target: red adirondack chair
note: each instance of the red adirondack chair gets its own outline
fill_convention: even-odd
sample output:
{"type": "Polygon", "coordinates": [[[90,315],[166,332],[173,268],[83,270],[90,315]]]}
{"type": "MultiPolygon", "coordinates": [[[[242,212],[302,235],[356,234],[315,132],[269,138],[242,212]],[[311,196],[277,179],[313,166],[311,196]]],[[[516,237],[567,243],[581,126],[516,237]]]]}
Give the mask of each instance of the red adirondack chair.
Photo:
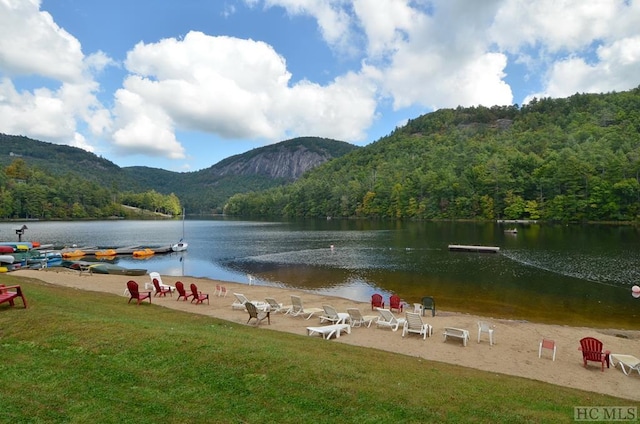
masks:
{"type": "Polygon", "coordinates": [[[138,306],[143,300],[148,299],[151,304],[151,291],[140,292],[138,286],[136,282],[132,280],[127,282],[127,288],[130,294],[130,298],[128,302],[129,303],[136,298],[138,306]]]}
{"type": "Polygon", "coordinates": [[[206,294],[199,291],[196,285],[192,283],[190,286],[192,294],[193,297],[191,301],[192,303],[196,300],[196,304],[203,303],[204,300],[207,300],[208,305],[209,303],[209,294],[206,294]]]}
{"type": "Polygon", "coordinates": [[[14,305],[15,298],[20,297],[22,300],[24,307],[27,308],[27,303],[23,293],[20,285],[5,286],[4,284],[0,284],[0,303],[8,302],[11,307],[15,306],[14,305]],[[14,289],[17,291],[10,291],[7,289],[14,289]]]}
{"type": "Polygon", "coordinates": [[[597,339],[590,337],[586,337],[580,340],[580,346],[579,350],[582,351],[584,366],[586,369],[588,361],[597,362],[601,363],[601,370],[604,371],[605,362],[609,369],[609,358],[610,352],[609,350],[603,351],[603,343],[597,339]]]}
{"type": "Polygon", "coordinates": [[[172,296],[171,288],[166,286],[161,286],[157,278],[153,278],[152,282],[155,288],[155,292],[154,296],[165,296],[165,298],[167,293],[168,293],[172,296]]]}
{"type": "Polygon", "coordinates": [[[393,296],[390,296],[389,305],[389,309],[392,311],[396,310],[397,312],[402,313],[403,311],[403,305],[401,300],[399,296],[395,295],[391,295],[393,296]]]}
{"type": "Polygon", "coordinates": [[[378,295],[377,293],[372,295],[371,300],[371,307],[373,311],[376,308],[384,308],[384,303],[383,298],[379,293],[378,295]]]}
{"type": "Polygon", "coordinates": [[[176,289],[178,293],[178,297],[177,300],[180,300],[182,297],[184,302],[185,301],[190,297],[194,295],[191,293],[187,293],[184,287],[184,285],[181,281],[177,281],[175,284],[176,289]]]}

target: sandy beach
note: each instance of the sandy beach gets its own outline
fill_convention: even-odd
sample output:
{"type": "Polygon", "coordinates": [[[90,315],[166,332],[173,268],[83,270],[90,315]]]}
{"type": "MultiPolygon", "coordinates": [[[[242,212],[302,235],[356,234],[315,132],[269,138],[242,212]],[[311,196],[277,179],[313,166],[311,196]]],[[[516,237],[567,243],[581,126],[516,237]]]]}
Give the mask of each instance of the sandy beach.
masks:
{"type": "MultiPolygon", "coordinates": [[[[614,354],[632,355],[640,358],[640,331],[635,331],[550,325],[477,316],[453,311],[437,311],[435,318],[428,314],[423,319],[433,327],[433,335],[425,340],[415,334],[403,338],[401,329],[395,332],[377,326],[353,328],[350,334],[344,334],[338,339],[331,339],[326,343],[343,343],[367,347],[498,373],[538,380],[557,385],[605,394],[640,402],[640,375],[636,372],[627,376],[617,366],[601,371],[599,364],[592,362],[584,369],[581,353],[578,349],[580,338],[591,336],[603,341],[604,348],[614,354]],[[466,347],[457,339],[443,340],[444,327],[454,327],[469,330],[470,340],[466,347]],[[538,358],[538,346],[543,337],[553,339],[557,346],[556,360],[552,362],[550,350],[543,350],[542,358],[538,358]],[[479,344],[477,326],[479,319],[494,325],[494,345],[490,345],[487,333],[483,335],[479,344]]],[[[264,301],[265,297],[273,297],[280,303],[290,305],[290,295],[300,295],[306,308],[321,308],[323,304],[333,305],[340,313],[352,307],[359,308],[363,315],[376,315],[369,304],[341,298],[323,296],[291,289],[223,282],[198,278],[162,276],[163,283],[173,286],[178,279],[187,285],[195,283],[200,291],[210,294],[210,304],[195,305],[189,302],[176,301],[177,293],[172,297],[153,297],[152,303],[166,307],[206,315],[245,325],[249,316],[246,311],[232,309],[231,305],[235,299],[233,293],[241,293],[251,300],[264,301]],[[214,296],[217,284],[224,285],[228,293],[226,297],[214,296]]],[[[128,279],[137,280],[142,290],[149,281],[149,276],[132,277],[95,274],[82,274],[61,268],[52,268],[43,270],[18,270],[13,275],[38,279],[51,284],[120,295],[125,303],[128,299],[124,293],[128,279]]],[[[256,331],[284,331],[307,337],[306,327],[320,325],[317,316],[307,319],[272,312],[270,326],[265,319],[256,331]]],[[[404,315],[396,313],[397,318],[404,315]]]]}

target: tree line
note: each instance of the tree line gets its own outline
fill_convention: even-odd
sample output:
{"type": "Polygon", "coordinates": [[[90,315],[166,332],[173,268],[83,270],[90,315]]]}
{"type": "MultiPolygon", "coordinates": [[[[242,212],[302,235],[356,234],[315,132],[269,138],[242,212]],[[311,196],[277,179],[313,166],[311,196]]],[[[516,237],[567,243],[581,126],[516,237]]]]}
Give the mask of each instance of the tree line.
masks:
{"type": "Polygon", "coordinates": [[[122,205],[173,216],[181,214],[182,209],[179,199],[174,194],[164,195],[152,190],[140,193],[118,190],[117,186],[105,187],[97,182],[85,179],[73,174],[69,174],[62,176],[52,175],[36,167],[29,167],[23,159],[16,159],[6,167],[0,168],[0,219],[94,219],[120,217],[137,217],[136,213],[122,205]]]}
{"type": "Polygon", "coordinates": [[[627,92],[599,94],[577,94],[564,99],[538,98],[525,105],[443,109],[412,120],[378,141],[315,169],[293,184],[264,191],[234,195],[226,204],[225,213],[232,215],[294,217],[352,217],[410,219],[535,219],[559,221],[638,221],[640,217],[640,87],[627,92]]]}

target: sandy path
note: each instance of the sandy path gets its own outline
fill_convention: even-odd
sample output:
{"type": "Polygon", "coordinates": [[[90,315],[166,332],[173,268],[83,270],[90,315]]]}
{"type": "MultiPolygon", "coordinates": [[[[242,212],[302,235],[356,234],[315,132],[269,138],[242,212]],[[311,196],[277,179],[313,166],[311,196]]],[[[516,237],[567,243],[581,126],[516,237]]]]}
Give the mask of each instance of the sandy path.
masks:
{"type": "MultiPolygon", "coordinates": [[[[583,367],[582,356],[578,349],[580,339],[587,336],[596,337],[604,343],[604,348],[612,352],[640,357],[640,331],[609,330],[541,324],[477,316],[447,311],[439,311],[435,317],[428,316],[423,319],[434,327],[434,335],[425,341],[416,334],[401,338],[401,330],[395,332],[374,326],[351,329],[351,333],[327,343],[343,343],[374,348],[483,370],[534,379],[558,385],[606,394],[640,402],[640,375],[636,373],[626,377],[619,368],[609,368],[602,373],[598,364],[590,362],[587,370],[583,367]],[[471,340],[465,348],[456,338],[444,342],[442,334],[444,327],[455,327],[469,330],[471,340]],[[483,334],[481,342],[477,342],[477,320],[485,320],[494,325],[495,344],[490,346],[487,335],[483,334]],[[538,359],[538,346],[542,337],[553,339],[557,344],[556,361],[551,361],[551,351],[545,351],[542,358],[538,359]]],[[[328,303],[343,313],[349,307],[357,307],[365,314],[374,314],[368,304],[335,297],[329,297],[288,289],[216,281],[207,279],[163,276],[163,283],[173,285],[179,278],[188,287],[191,282],[196,283],[200,291],[211,294],[210,304],[198,305],[176,300],[176,296],[165,298],[153,297],[153,303],[172,308],[195,313],[199,313],[242,324],[246,323],[248,316],[246,311],[232,310],[233,293],[238,292],[253,300],[264,301],[264,297],[272,297],[281,303],[290,304],[290,294],[301,295],[305,307],[321,307],[328,303]],[[213,296],[217,284],[224,285],[229,293],[226,298],[213,296]]],[[[52,284],[123,295],[129,277],[106,275],[80,275],[76,272],[59,268],[53,268],[46,270],[17,270],[14,275],[39,279],[52,284]]],[[[260,328],[306,335],[306,326],[319,326],[319,319],[313,316],[310,320],[279,314],[272,314],[270,326],[264,320],[260,328]]],[[[132,277],[143,288],[149,276],[132,277]]]]}

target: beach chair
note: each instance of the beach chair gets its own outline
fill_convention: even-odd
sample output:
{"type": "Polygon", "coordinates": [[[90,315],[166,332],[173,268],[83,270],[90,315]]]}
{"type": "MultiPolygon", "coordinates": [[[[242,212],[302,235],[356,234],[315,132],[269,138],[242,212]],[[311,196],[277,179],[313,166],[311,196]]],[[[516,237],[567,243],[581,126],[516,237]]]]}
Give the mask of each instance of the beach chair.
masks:
{"type": "Polygon", "coordinates": [[[324,312],[324,309],[318,308],[304,308],[301,297],[295,295],[291,295],[291,301],[292,305],[288,313],[290,315],[295,317],[298,316],[303,316],[307,315],[305,319],[309,319],[315,314],[324,312]]]}
{"type": "Polygon", "coordinates": [[[166,297],[167,292],[168,293],[172,296],[172,289],[166,286],[161,286],[157,278],[153,278],[152,282],[155,290],[154,296],[166,297]]]}
{"type": "Polygon", "coordinates": [[[26,299],[23,293],[20,285],[7,286],[3,284],[0,284],[0,303],[8,303],[12,308],[15,304],[15,299],[19,297],[22,299],[23,304],[24,308],[27,308],[27,304],[26,299]],[[15,289],[15,291],[8,291],[11,289],[15,289]]]}
{"type": "Polygon", "coordinates": [[[161,287],[165,290],[175,291],[175,287],[170,286],[163,283],[161,276],[158,272],[150,272],[149,275],[151,282],[152,283],[148,286],[145,282],[145,289],[157,290],[155,287],[155,283],[152,281],[156,278],[160,286],[161,287]]]}
{"type": "Polygon", "coordinates": [[[351,326],[348,324],[341,323],[343,324],[333,324],[324,326],[312,327],[307,327],[307,335],[312,336],[316,334],[320,334],[325,340],[329,340],[334,334],[338,339],[343,331],[350,335],[351,330],[351,326]]]}
{"type": "Polygon", "coordinates": [[[226,287],[220,284],[216,284],[216,289],[214,293],[214,296],[222,297],[226,297],[227,293],[226,287]]]}
{"type": "Polygon", "coordinates": [[[384,304],[383,297],[379,294],[376,293],[371,296],[371,309],[374,310],[377,308],[384,308],[384,304]]]}
{"type": "Polygon", "coordinates": [[[469,331],[465,329],[456,328],[452,327],[445,327],[443,334],[444,340],[446,343],[447,338],[451,337],[460,339],[465,347],[466,347],[470,337],[469,335],[469,331]]]}
{"type": "Polygon", "coordinates": [[[610,354],[610,358],[611,364],[615,367],[618,363],[625,375],[629,375],[635,370],[640,376],[640,360],[636,357],[631,355],[615,354],[610,354]]]}
{"type": "Polygon", "coordinates": [[[269,306],[270,311],[275,313],[280,312],[287,313],[291,306],[285,306],[281,303],[278,303],[275,298],[271,298],[269,297],[264,299],[269,306]]]}
{"type": "Polygon", "coordinates": [[[541,357],[543,349],[547,349],[552,350],[552,357],[553,361],[555,361],[556,351],[557,346],[554,340],[543,338],[539,344],[539,358],[541,357]]]}
{"type": "Polygon", "coordinates": [[[609,367],[609,359],[610,351],[603,351],[603,343],[599,340],[592,337],[586,337],[580,340],[580,345],[579,350],[582,351],[584,368],[585,367],[586,369],[588,361],[595,362],[599,362],[601,365],[601,370],[603,373],[605,364],[606,363],[608,369],[609,367]]]}
{"type": "Polygon", "coordinates": [[[494,341],[493,336],[494,332],[494,328],[495,326],[487,322],[483,321],[478,321],[478,343],[480,343],[481,335],[483,333],[487,333],[489,336],[490,345],[493,345],[494,341]]]}
{"type": "Polygon", "coordinates": [[[190,286],[192,297],[191,304],[195,301],[197,305],[198,304],[203,303],[204,300],[207,300],[208,305],[209,303],[209,294],[203,293],[199,291],[196,285],[192,283],[190,286]]]}
{"type": "Polygon", "coordinates": [[[320,316],[320,323],[324,323],[322,322],[327,321],[336,324],[346,323],[347,319],[349,319],[349,313],[339,313],[333,306],[329,305],[323,305],[324,314],[320,316]]]}
{"type": "Polygon", "coordinates": [[[405,319],[403,318],[396,318],[390,310],[381,308],[378,308],[377,310],[380,316],[376,322],[378,328],[382,327],[389,328],[393,331],[397,331],[400,326],[404,325],[405,319]]]}
{"type": "Polygon", "coordinates": [[[405,337],[405,335],[411,333],[415,333],[423,336],[423,340],[426,340],[426,337],[432,335],[432,327],[428,324],[423,322],[420,314],[413,312],[405,312],[405,321],[403,327],[402,337],[405,337]]]}
{"type": "Polygon", "coordinates": [[[360,310],[356,308],[347,308],[347,312],[349,315],[349,322],[352,327],[361,327],[364,323],[368,327],[370,327],[371,323],[377,320],[378,316],[369,315],[363,316],[360,310]]]}
{"type": "Polygon", "coordinates": [[[151,303],[151,291],[140,292],[137,282],[131,280],[127,282],[127,289],[129,293],[130,297],[128,303],[135,299],[138,305],[144,300],[147,299],[149,300],[149,303],[151,303]]]}
{"type": "Polygon", "coordinates": [[[227,286],[221,285],[218,293],[218,297],[226,297],[228,292],[227,291],[226,287],[227,286]]]}
{"type": "Polygon", "coordinates": [[[194,294],[190,293],[187,293],[184,287],[184,285],[181,281],[177,281],[175,284],[176,289],[178,293],[177,301],[181,299],[179,298],[183,298],[183,301],[185,301],[194,294]]]}
{"type": "Polygon", "coordinates": [[[247,324],[253,319],[257,319],[256,320],[255,326],[257,326],[265,319],[267,319],[269,325],[270,323],[270,311],[258,311],[257,307],[251,302],[246,302],[244,305],[249,314],[249,318],[247,324]]]}
{"type": "Polygon", "coordinates": [[[399,296],[395,295],[391,295],[389,301],[389,310],[393,312],[394,310],[399,313],[403,313],[403,303],[399,296]]]}
{"type": "Polygon", "coordinates": [[[432,317],[435,316],[436,312],[435,301],[432,296],[426,296],[422,298],[422,315],[424,316],[427,310],[431,310],[432,316],[432,317]]]}

